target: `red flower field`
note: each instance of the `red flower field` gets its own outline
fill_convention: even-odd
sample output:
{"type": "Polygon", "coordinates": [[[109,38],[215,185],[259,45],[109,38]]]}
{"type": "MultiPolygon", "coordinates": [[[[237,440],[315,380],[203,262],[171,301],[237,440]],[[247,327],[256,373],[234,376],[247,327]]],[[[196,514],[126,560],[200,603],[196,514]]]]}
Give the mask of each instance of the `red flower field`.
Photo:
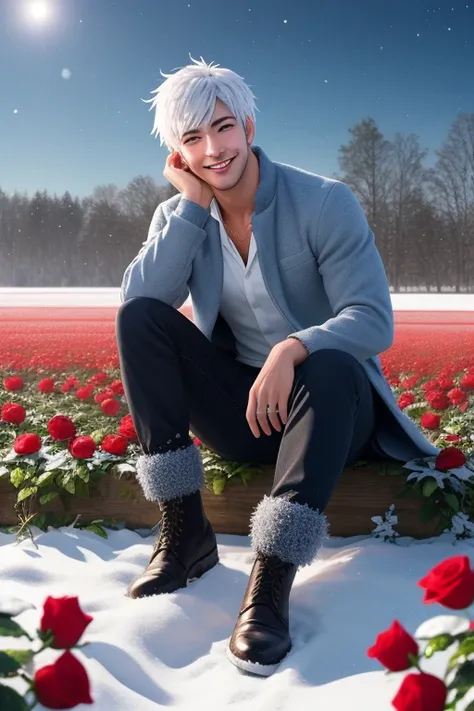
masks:
{"type": "MultiPolygon", "coordinates": [[[[30,501],[39,496],[39,505],[48,504],[64,490],[72,495],[87,496],[90,478],[95,481],[118,465],[131,466],[140,449],[121,380],[115,333],[116,307],[97,307],[0,308],[0,475],[8,470],[11,482],[18,490],[18,502],[30,501]],[[36,466],[35,473],[27,467],[36,466]]],[[[472,449],[474,421],[474,318],[469,312],[398,312],[395,316],[395,336],[393,346],[380,356],[382,367],[400,407],[420,426],[427,437],[443,450],[438,456],[441,472],[463,466],[472,449]]],[[[428,487],[421,482],[428,503],[437,514],[445,498],[448,509],[442,525],[461,509],[463,496],[460,489],[441,491],[431,480],[428,487]]],[[[220,481],[212,481],[214,493],[221,493],[220,481]]],[[[187,317],[193,318],[189,309],[182,309],[187,317]]]]}
{"type": "MultiPolygon", "coordinates": [[[[0,308],[0,370],[35,369],[58,371],[77,368],[98,370],[118,368],[118,358],[115,339],[115,322],[116,308],[105,307],[60,308],[56,307],[23,308],[0,308]]],[[[474,315],[470,312],[422,312],[407,311],[395,313],[395,338],[393,346],[380,357],[387,377],[415,374],[436,377],[442,374],[454,375],[461,371],[474,369],[474,315]]],[[[190,308],[183,307],[182,311],[191,316],[190,308]]]]}

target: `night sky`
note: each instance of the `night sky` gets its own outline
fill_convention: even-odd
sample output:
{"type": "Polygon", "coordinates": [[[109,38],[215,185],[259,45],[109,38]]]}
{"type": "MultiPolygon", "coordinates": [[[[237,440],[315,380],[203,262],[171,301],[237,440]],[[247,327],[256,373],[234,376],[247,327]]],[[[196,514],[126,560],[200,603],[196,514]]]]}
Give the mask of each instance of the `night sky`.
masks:
{"type": "Polygon", "coordinates": [[[191,62],[189,55],[233,69],[248,82],[257,98],[257,127],[255,141],[273,159],[332,177],[338,170],[338,148],[350,140],[348,129],[363,118],[372,116],[387,139],[397,132],[418,134],[422,148],[430,149],[425,165],[432,165],[450,127],[460,112],[474,112],[474,2],[434,2],[415,0],[294,0],[290,2],[253,0],[166,0],[0,0],[0,188],[9,193],[42,190],[60,194],[67,190],[80,197],[90,194],[97,185],[113,183],[121,189],[137,175],[149,174],[162,184],[167,149],[151,134],[153,119],[151,105],[143,102],[164,79],[159,72],[169,73],[191,62]]]}

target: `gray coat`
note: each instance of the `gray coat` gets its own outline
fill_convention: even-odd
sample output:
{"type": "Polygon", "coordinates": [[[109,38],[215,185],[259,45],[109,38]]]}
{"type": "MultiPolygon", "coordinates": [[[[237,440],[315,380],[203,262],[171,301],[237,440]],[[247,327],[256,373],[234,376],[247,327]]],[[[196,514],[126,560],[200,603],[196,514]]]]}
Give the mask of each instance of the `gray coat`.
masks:
{"type": "MultiPolygon", "coordinates": [[[[302,341],[310,352],[320,349],[339,349],[349,353],[360,362],[385,405],[377,424],[377,441],[384,452],[402,461],[437,454],[440,450],[433,446],[409,417],[400,410],[392,391],[382,372],[378,355],[391,346],[394,332],[393,314],[389,289],[383,264],[361,205],[351,190],[345,183],[270,160],[260,147],[252,146],[260,166],[259,185],[255,196],[252,223],[263,278],[274,303],[293,330],[292,334],[302,341]]],[[[235,354],[233,334],[219,312],[223,277],[223,259],[218,223],[206,209],[179,194],[160,204],[154,214],[147,239],[140,251],[125,271],[121,288],[121,302],[139,296],[153,297],[179,308],[191,293],[195,324],[209,340],[235,354]]]]}

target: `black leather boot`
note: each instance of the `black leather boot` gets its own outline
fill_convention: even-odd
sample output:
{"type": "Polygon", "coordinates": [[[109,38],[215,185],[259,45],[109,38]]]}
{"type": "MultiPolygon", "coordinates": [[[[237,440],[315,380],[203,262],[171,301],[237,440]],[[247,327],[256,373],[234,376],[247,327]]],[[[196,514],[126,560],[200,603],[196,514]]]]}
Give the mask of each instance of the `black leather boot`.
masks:
{"type": "Polygon", "coordinates": [[[192,581],[200,577],[218,563],[218,552],[215,534],[203,510],[200,490],[192,494],[160,503],[162,516],[160,534],[156,542],[147,567],[131,584],[127,592],[128,597],[137,598],[172,592],[185,587],[192,581]]]}
{"type": "Polygon", "coordinates": [[[292,563],[283,562],[275,556],[267,556],[257,554],[238,618],[227,651],[227,657],[234,665],[243,670],[261,676],[270,676],[291,649],[291,640],[289,632],[289,596],[298,566],[292,563]]]}

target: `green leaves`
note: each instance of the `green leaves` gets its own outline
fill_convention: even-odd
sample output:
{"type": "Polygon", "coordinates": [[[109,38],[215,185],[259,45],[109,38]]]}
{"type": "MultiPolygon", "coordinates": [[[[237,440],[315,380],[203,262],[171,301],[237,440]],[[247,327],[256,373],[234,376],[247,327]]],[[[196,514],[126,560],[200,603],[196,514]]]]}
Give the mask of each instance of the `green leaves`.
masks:
{"type": "Polygon", "coordinates": [[[29,663],[34,656],[34,652],[31,650],[8,649],[2,651],[14,660],[14,662],[23,666],[29,663]]]}
{"type": "Polygon", "coordinates": [[[428,477],[422,481],[422,493],[424,497],[429,497],[439,488],[436,479],[428,477]]]}
{"type": "Polygon", "coordinates": [[[22,696],[21,696],[12,688],[0,685],[0,709],[5,709],[9,711],[29,711],[30,707],[22,696]]]}
{"type": "Polygon", "coordinates": [[[0,651],[0,677],[6,677],[16,675],[16,672],[21,668],[21,664],[19,662],[9,655],[7,651],[0,651]]]}
{"type": "Polygon", "coordinates": [[[471,635],[460,642],[459,646],[455,653],[453,654],[448,662],[448,669],[453,669],[459,662],[463,657],[467,657],[474,654],[474,635],[471,635]]]}
{"type": "Polygon", "coordinates": [[[31,639],[25,630],[18,624],[9,617],[2,616],[0,619],[0,636],[4,636],[13,637],[19,638],[25,636],[31,639]]]}
{"type": "Polygon", "coordinates": [[[35,486],[31,486],[33,487],[26,487],[22,489],[21,490],[18,495],[17,500],[18,503],[25,500],[31,496],[32,496],[37,493],[39,487],[35,486]]]}
{"type": "Polygon", "coordinates": [[[435,653],[439,651],[445,651],[450,645],[454,643],[454,639],[451,635],[447,634],[442,634],[432,638],[428,643],[425,649],[424,654],[425,658],[430,658],[435,653]]]}
{"type": "Polygon", "coordinates": [[[447,504],[455,513],[459,512],[461,506],[458,497],[453,493],[447,492],[443,492],[443,499],[447,504]]]}
{"type": "Polygon", "coordinates": [[[218,476],[212,480],[212,489],[214,494],[217,495],[221,495],[223,492],[225,488],[226,482],[226,478],[222,476],[218,476]]]}
{"type": "Polygon", "coordinates": [[[429,522],[435,518],[439,515],[439,508],[436,502],[433,498],[429,498],[423,503],[420,509],[420,520],[424,523],[429,522]]]}
{"type": "Polygon", "coordinates": [[[19,669],[30,661],[34,656],[32,650],[4,650],[0,652],[0,677],[16,676],[19,669]]]}
{"type": "Polygon", "coordinates": [[[40,505],[45,505],[59,496],[59,492],[55,491],[53,491],[40,497],[39,500],[40,505]]]}
{"type": "Polygon", "coordinates": [[[216,495],[221,495],[230,480],[239,481],[246,485],[257,475],[262,471],[262,466],[249,463],[239,463],[222,459],[218,454],[206,449],[201,444],[203,466],[205,475],[206,484],[211,491],[216,495]]]}
{"type": "Polygon", "coordinates": [[[15,488],[19,488],[24,481],[27,477],[26,471],[19,467],[17,467],[11,472],[10,477],[11,482],[15,488]]]}
{"type": "Polygon", "coordinates": [[[474,687],[474,661],[470,660],[465,662],[459,666],[453,680],[451,682],[448,686],[450,690],[454,689],[464,695],[468,691],[474,687]]]}
{"type": "Polygon", "coordinates": [[[101,537],[107,539],[108,537],[107,533],[103,527],[98,525],[99,524],[92,523],[92,524],[84,527],[83,530],[89,531],[92,532],[101,537]]]}

